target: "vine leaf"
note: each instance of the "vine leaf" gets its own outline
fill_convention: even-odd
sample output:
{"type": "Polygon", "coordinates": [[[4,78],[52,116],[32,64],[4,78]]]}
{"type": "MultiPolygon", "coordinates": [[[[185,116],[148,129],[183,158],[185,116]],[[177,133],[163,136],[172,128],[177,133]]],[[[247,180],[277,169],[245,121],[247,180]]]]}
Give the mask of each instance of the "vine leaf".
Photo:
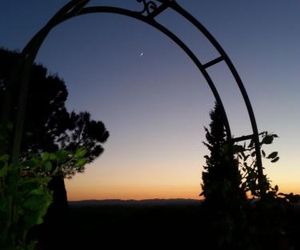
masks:
{"type": "Polygon", "coordinates": [[[272,158],[271,163],[274,163],[278,161],[279,159],[279,157],[277,157],[273,159],[272,158]]]}
{"type": "Polygon", "coordinates": [[[264,137],[261,143],[262,144],[271,144],[273,142],[274,136],[275,135],[266,135],[268,136],[264,137]]]}
{"type": "Polygon", "coordinates": [[[278,152],[274,151],[276,152],[273,152],[266,157],[269,159],[273,159],[277,157],[278,156],[278,152]]]}

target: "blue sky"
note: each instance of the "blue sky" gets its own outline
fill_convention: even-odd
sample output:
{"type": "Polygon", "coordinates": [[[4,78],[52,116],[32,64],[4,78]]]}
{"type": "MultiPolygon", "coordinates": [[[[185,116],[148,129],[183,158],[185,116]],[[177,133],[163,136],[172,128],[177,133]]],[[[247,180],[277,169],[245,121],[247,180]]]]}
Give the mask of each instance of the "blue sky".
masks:
{"type": "MultiPolygon", "coordinates": [[[[68,109],[77,111],[86,110],[92,113],[92,118],[102,120],[112,134],[105,146],[104,154],[82,174],[67,182],[70,199],[105,198],[195,197],[200,192],[201,167],[204,163],[203,156],[207,152],[202,143],[204,139],[203,127],[209,124],[209,110],[213,107],[214,99],[204,79],[190,60],[178,47],[162,34],[151,27],[130,18],[107,14],[95,14],[74,19],[63,24],[55,29],[49,36],[38,54],[37,61],[45,65],[51,73],[59,74],[65,81],[69,91],[68,109]]],[[[300,105],[300,65],[298,60],[300,56],[300,2],[295,0],[216,1],[178,0],[178,2],[208,28],[229,55],[238,70],[250,97],[257,119],[259,130],[277,133],[280,137],[266,151],[278,150],[281,158],[277,164],[265,164],[266,171],[273,181],[285,191],[300,192],[299,137],[300,118],[298,109],[300,105]]],[[[66,1],[11,0],[3,2],[0,11],[0,45],[7,48],[21,50],[27,42],[66,1]]],[[[209,70],[224,101],[234,135],[238,136],[250,133],[250,124],[240,94],[226,66],[222,62],[209,70]]],[[[217,54],[208,42],[179,16],[169,10],[156,19],[177,33],[193,50],[203,62],[213,59],[217,54]]],[[[137,9],[142,5],[133,0],[119,1],[94,1],[90,5],[109,4],[137,9]]]]}

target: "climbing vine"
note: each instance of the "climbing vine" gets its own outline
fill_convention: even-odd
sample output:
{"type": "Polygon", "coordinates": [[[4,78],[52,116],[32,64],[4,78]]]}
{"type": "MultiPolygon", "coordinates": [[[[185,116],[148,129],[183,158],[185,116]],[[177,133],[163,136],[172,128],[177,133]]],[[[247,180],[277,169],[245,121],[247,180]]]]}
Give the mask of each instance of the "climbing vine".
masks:
{"type": "MultiPolygon", "coordinates": [[[[262,184],[264,189],[267,193],[274,192],[278,192],[278,186],[276,185],[272,187],[270,179],[265,174],[262,179],[263,183],[259,183],[259,174],[257,166],[256,152],[255,145],[252,139],[248,145],[245,143],[242,145],[234,144],[234,151],[238,160],[240,169],[242,176],[242,180],[241,187],[244,191],[249,193],[252,198],[260,198],[262,194],[260,189],[262,184]]],[[[278,135],[271,133],[265,132],[260,133],[261,141],[260,139],[261,155],[272,163],[278,162],[279,158],[277,151],[267,154],[263,148],[267,145],[272,144],[275,138],[278,138],[278,135]]]]}

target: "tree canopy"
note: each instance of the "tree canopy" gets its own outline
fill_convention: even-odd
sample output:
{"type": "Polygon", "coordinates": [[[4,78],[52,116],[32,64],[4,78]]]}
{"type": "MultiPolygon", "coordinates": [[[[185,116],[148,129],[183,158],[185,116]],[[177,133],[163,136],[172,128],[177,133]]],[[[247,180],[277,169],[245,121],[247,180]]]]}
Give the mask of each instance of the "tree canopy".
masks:
{"type": "MultiPolygon", "coordinates": [[[[0,49],[0,151],[0,164],[1,176],[7,187],[1,194],[1,211],[0,220],[5,222],[4,237],[0,237],[0,244],[13,245],[26,244],[25,237],[32,226],[41,223],[41,220],[48,208],[48,212],[44,219],[46,227],[50,231],[43,234],[58,237],[64,234],[64,228],[63,224],[67,209],[67,197],[64,182],[64,177],[71,177],[78,172],[83,172],[85,164],[94,161],[103,151],[103,145],[110,135],[102,121],[93,120],[88,112],[77,112],[67,110],[66,103],[68,92],[64,81],[56,75],[49,74],[47,69],[42,65],[34,64],[31,69],[25,119],[19,163],[13,166],[8,165],[12,146],[13,136],[17,107],[18,96],[20,92],[17,79],[21,74],[17,71],[22,64],[21,53],[0,49]],[[12,234],[12,238],[7,238],[6,235],[12,234]],[[21,222],[17,225],[10,221],[21,222]],[[19,196],[24,193],[24,197],[19,196]],[[18,204],[18,208],[13,208],[18,204]],[[10,241],[15,236],[15,240],[10,241]]],[[[38,228],[39,234],[45,230],[38,228]]]]}
{"type": "MultiPolygon", "coordinates": [[[[83,112],[77,113],[73,111],[69,112],[66,107],[66,101],[68,96],[68,92],[64,81],[56,75],[49,74],[46,68],[42,65],[34,64],[32,68],[31,76],[29,84],[29,90],[26,113],[25,125],[21,152],[23,157],[30,153],[35,153],[44,151],[49,152],[53,152],[62,149],[74,152],[80,148],[84,148],[86,155],[87,163],[91,162],[103,152],[103,144],[109,136],[104,124],[100,121],[93,120],[88,112],[83,112]]],[[[5,100],[5,95],[10,86],[14,67],[15,67],[20,57],[19,53],[2,49],[0,51],[0,100],[5,100]]],[[[64,175],[69,176],[75,174],[74,168],[70,165],[68,169],[63,169],[64,175]]],[[[9,114],[12,124],[14,115],[13,111],[9,114]]],[[[5,149],[8,151],[10,145],[5,149]]],[[[15,95],[12,99],[17,99],[15,95]]]]}

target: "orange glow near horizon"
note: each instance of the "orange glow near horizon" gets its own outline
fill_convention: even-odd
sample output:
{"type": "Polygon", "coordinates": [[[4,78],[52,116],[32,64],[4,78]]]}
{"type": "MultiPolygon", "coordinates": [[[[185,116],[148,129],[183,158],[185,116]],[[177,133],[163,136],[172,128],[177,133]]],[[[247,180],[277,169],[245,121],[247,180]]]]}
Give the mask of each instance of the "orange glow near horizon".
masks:
{"type": "Polygon", "coordinates": [[[112,186],[107,185],[105,186],[100,186],[91,190],[90,187],[85,188],[82,186],[72,185],[70,181],[66,181],[66,186],[68,193],[68,200],[73,201],[95,199],[119,199],[128,200],[132,199],[136,200],[151,199],[170,199],[174,198],[197,199],[202,199],[199,196],[200,190],[200,186],[170,186],[172,185],[150,186],[112,186]]]}
{"type": "MultiPolygon", "coordinates": [[[[121,199],[125,200],[132,199],[138,200],[147,199],[156,199],[183,198],[200,199],[199,195],[201,191],[200,183],[201,173],[201,163],[197,162],[198,154],[189,152],[192,157],[192,161],[182,153],[182,157],[175,162],[171,157],[157,155],[150,151],[147,155],[141,150],[133,151],[132,155],[123,156],[121,164],[119,158],[110,156],[109,150],[94,163],[87,167],[84,174],[77,174],[70,180],[65,181],[68,194],[68,201],[96,199],[96,200],[109,199],[121,199]]],[[[172,151],[167,154],[172,155],[172,151]]]]}
{"type": "MultiPolygon", "coordinates": [[[[120,199],[124,200],[163,199],[181,198],[190,199],[204,199],[198,195],[201,193],[200,179],[201,181],[201,164],[194,164],[191,162],[186,164],[194,167],[185,168],[183,163],[177,165],[173,164],[173,172],[169,174],[168,161],[162,160],[156,164],[150,164],[145,168],[141,169],[134,167],[123,158],[123,168],[116,170],[113,163],[109,168],[105,169],[97,165],[106,159],[104,154],[104,157],[93,166],[88,166],[84,174],[77,174],[70,180],[66,180],[66,185],[69,201],[90,200],[120,199]]],[[[266,164],[266,173],[271,180],[272,186],[279,185],[279,192],[299,194],[300,190],[299,184],[296,177],[292,179],[289,175],[285,176],[281,174],[276,173],[280,168],[266,164]]],[[[188,158],[184,160],[188,163],[188,158]]],[[[107,161],[105,165],[109,165],[107,161]]]]}
{"type": "MultiPolygon", "coordinates": [[[[162,163],[155,165],[157,167],[152,167],[152,165],[148,165],[148,168],[140,169],[134,168],[130,170],[130,165],[125,164],[125,159],[123,163],[124,168],[118,170],[121,172],[116,172],[113,166],[107,170],[96,165],[92,166],[88,166],[84,174],[77,174],[70,180],[65,181],[68,194],[68,200],[72,201],[85,200],[89,200],[120,199],[124,200],[162,199],[179,198],[194,199],[204,199],[198,195],[201,193],[200,179],[201,181],[201,171],[200,164],[194,164],[194,167],[185,168],[178,166],[173,166],[174,173],[167,172],[168,168],[166,167],[167,163],[162,163]]],[[[266,173],[271,180],[272,186],[279,185],[279,192],[299,194],[300,192],[299,182],[297,180],[297,174],[292,180],[290,176],[279,175],[275,170],[280,170],[280,168],[273,166],[266,166],[266,173]]],[[[106,159],[103,156],[103,161],[106,159]]],[[[187,165],[193,165],[192,163],[187,165]]]]}
{"type": "MultiPolygon", "coordinates": [[[[73,185],[71,181],[67,181],[66,186],[68,193],[68,201],[93,200],[118,199],[124,200],[128,200],[159,199],[173,199],[177,198],[190,199],[196,199],[200,200],[204,198],[199,195],[201,191],[200,186],[179,186],[174,185],[146,186],[134,186],[108,185],[104,185],[97,187],[89,187],[79,186],[75,184],[73,185]]],[[[300,194],[300,189],[296,183],[292,184],[278,183],[280,189],[279,192],[286,193],[300,194]]]]}

